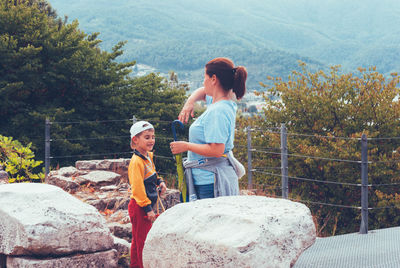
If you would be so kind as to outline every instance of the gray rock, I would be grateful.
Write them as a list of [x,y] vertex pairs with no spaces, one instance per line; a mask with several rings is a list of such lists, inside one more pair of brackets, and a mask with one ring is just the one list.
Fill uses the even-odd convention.
[[93,207],[84,203],[56,186],[36,183],[19,183],[0,186],[0,254],[11,255],[36,255],[40,256],[72,254],[76,252],[91,252],[110,250],[113,244],[113,239],[102,215]]
[[124,159],[120,158],[122,159],[115,159],[97,160],[76,161],[75,166],[78,170],[103,170],[112,171],[118,173],[126,173],[127,170],[129,165],[130,159]]
[[130,223],[130,219],[129,214],[127,210],[119,210],[115,212],[106,219],[107,221],[107,223],[112,223],[116,222],[122,224]]
[[95,170],[97,171],[92,171],[86,174],[86,175],[76,177],[76,181],[80,184],[85,184],[89,183],[93,186],[98,186],[98,187],[110,185],[114,185],[118,183],[120,178],[122,176],[118,174],[110,171],[99,171]]
[[172,267],[246,267],[250,268],[267,267],[291,267],[303,251],[313,244],[316,238],[316,232],[310,211],[305,205],[284,199],[270,198],[259,196],[229,196],[210,199],[204,199],[193,202],[179,204],[165,211],[154,223],[148,234],[143,251],[143,262],[145,267],[153,268]]
[[59,187],[66,191],[72,190],[77,188],[80,186],[79,185],[76,180],[72,177],[68,177],[54,173],[49,173],[49,175],[47,179],[47,183],[51,185],[54,185]]
[[99,197],[99,199],[89,199],[85,200],[85,202],[95,207],[100,211],[104,211],[106,209],[110,209],[114,211],[122,209],[127,209],[129,204],[130,198],[126,196],[124,197],[119,195],[117,196],[112,196],[108,198],[103,197]]
[[75,164],[76,169],[81,170],[95,170],[96,168],[97,163],[101,162],[99,161],[101,160],[92,160],[86,161],[88,160],[85,160],[81,161],[77,161]]
[[7,256],[7,267],[17,268],[18,267],[40,268],[69,267],[76,267],[99,268],[97,267],[110,268],[117,267],[118,258],[118,254],[117,250],[113,249],[111,250],[87,254],[77,254],[65,257],[55,258],[36,259],[32,257],[18,256]]
[[124,159],[120,158],[122,159],[111,159],[103,160],[97,163],[96,168],[96,169],[101,170],[107,170],[115,172],[120,174],[127,171],[129,165],[130,159]]
[[166,209],[170,208],[180,203],[180,194],[179,190],[175,189],[167,189],[166,193],[165,194],[165,198],[162,199],[163,204],[165,208]]
[[61,168],[60,169],[56,171],[58,175],[69,177],[71,177],[79,173],[79,170],[74,167],[70,166],[69,167],[65,167]]
[[109,186],[104,186],[100,188],[100,191],[116,191],[120,188],[116,185],[107,185]]
[[2,170],[0,170],[0,184],[8,184],[9,176],[8,178],[8,173]]
[[107,224],[107,225],[113,235],[119,238],[125,239],[130,241],[132,237],[132,227],[131,223],[122,224],[114,222],[110,223]]
[[126,267],[128,268],[130,265],[130,250],[131,244],[127,241],[123,239],[117,238],[119,237],[114,237],[114,249],[116,249],[118,253],[118,266],[119,268]]

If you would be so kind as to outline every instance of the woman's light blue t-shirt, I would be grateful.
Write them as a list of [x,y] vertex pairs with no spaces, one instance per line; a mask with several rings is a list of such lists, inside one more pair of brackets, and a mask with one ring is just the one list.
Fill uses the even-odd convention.
[[[234,139],[235,123],[237,106],[235,102],[228,100],[222,100],[212,104],[212,99],[210,96],[206,96],[206,101],[208,105],[206,111],[199,117],[195,121],[189,128],[189,142],[198,144],[217,143],[222,143],[225,145],[225,149],[224,153],[228,152],[234,148]],[[202,185],[214,183],[214,173],[200,169],[192,169],[192,173],[195,185]],[[204,159],[205,157],[190,151],[188,153],[188,160],[195,160]]]

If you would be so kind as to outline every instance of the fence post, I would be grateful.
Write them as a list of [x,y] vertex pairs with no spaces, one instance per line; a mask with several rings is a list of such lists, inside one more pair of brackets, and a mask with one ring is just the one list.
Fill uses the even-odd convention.
[[360,233],[363,234],[367,234],[368,232],[368,155],[367,142],[367,138],[365,134],[363,134],[361,140],[361,218]]
[[251,128],[249,125],[247,128],[247,153],[248,159],[247,163],[248,169],[248,189],[251,190],[253,189],[252,176],[252,155],[251,150],[252,152],[251,141]]
[[282,123],[281,126],[281,166],[282,186],[282,198],[287,199],[288,197],[288,158],[287,137],[287,131],[286,127],[284,123]]
[[50,136],[50,125],[51,123],[48,118],[46,118],[45,125],[45,181],[47,184],[47,178],[49,173],[50,165],[50,141],[51,143]]

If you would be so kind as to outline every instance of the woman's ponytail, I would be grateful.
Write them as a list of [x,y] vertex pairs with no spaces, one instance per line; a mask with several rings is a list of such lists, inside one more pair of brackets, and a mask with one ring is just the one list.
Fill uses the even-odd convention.
[[236,95],[237,100],[238,99],[241,99],[244,95],[246,91],[246,86],[247,72],[246,68],[242,66],[239,66],[232,69],[236,71],[234,71],[233,91]]

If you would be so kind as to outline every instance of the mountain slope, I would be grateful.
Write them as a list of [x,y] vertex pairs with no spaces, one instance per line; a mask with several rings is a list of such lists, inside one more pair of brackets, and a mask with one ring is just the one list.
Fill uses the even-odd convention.
[[253,0],[241,1],[235,0],[203,1],[187,0],[137,0],[133,1],[77,0],[49,0],[60,16],[68,15],[70,19],[78,19],[84,32],[101,32],[100,38],[104,41],[102,47],[108,50],[119,41],[127,39],[126,52],[121,60],[134,60],[154,67],[163,73],[173,69],[178,72],[180,79],[196,79],[207,60],[217,56],[229,56],[237,63],[247,66],[252,72],[249,78],[249,84],[256,88],[259,82],[265,82],[266,75],[286,77],[293,70],[298,68],[297,60],[303,60],[316,69],[325,69],[326,65],[341,64],[346,71],[353,71],[359,66],[377,65],[379,71],[385,73],[400,69],[399,53],[400,35],[397,27],[400,23],[400,2],[393,0],[376,1],[372,0],[326,0],[322,2],[317,0]]

